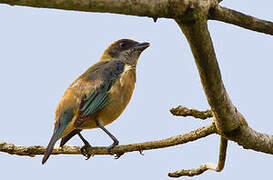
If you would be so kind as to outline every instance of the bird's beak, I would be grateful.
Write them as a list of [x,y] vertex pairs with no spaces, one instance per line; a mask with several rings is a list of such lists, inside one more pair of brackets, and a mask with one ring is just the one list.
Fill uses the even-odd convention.
[[145,43],[140,43],[136,44],[133,48],[135,49],[133,50],[140,51],[142,52],[143,51],[151,45],[147,42],[143,42]]

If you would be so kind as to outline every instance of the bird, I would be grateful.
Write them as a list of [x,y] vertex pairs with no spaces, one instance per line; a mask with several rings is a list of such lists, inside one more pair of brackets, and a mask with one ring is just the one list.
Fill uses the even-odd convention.
[[80,149],[82,154],[88,158],[89,160],[88,149],[91,146],[87,140],[82,136],[81,131],[87,129],[100,128],[114,141],[108,148],[108,152],[111,153],[111,151],[119,142],[116,137],[105,128],[105,126],[111,123],[119,117],[129,103],[135,87],[136,77],[136,67],[140,54],[151,45],[147,42],[140,43],[130,39],[121,39],[111,44],[104,52],[98,62],[93,65],[81,75],[67,88],[56,109],[54,128],[52,136],[46,149],[42,161],[43,165],[48,159],[57,141],[61,139],[60,147],[64,146],[66,142],[70,140],[73,136],[78,135],[85,145]]

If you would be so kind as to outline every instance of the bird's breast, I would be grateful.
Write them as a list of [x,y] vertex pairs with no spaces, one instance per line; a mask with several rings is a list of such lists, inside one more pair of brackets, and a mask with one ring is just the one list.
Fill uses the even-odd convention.
[[135,68],[127,65],[125,65],[124,70],[124,71],[120,76],[115,82],[109,92],[110,94],[110,98],[108,103],[98,114],[98,118],[106,125],[112,122],[119,117],[122,112],[123,112],[130,100],[133,93],[135,87],[136,77],[136,73]]

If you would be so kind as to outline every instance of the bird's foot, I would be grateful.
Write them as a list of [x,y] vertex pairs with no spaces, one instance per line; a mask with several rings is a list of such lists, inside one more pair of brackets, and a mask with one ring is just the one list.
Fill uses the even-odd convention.
[[125,152],[116,152],[114,155],[115,160],[116,159],[119,159],[124,153]]
[[113,148],[119,144],[119,141],[115,139],[113,143],[114,144],[111,144],[108,148],[108,153],[113,155],[115,153],[112,152]]
[[139,150],[140,155],[144,156],[143,150]]
[[120,143],[118,141],[114,141],[114,143],[108,147],[108,153],[112,155],[114,155],[115,159],[117,159],[121,157],[124,153],[125,152],[114,152],[112,151],[114,147],[118,145]]
[[86,161],[87,160],[92,156],[94,155],[88,153],[88,149],[92,146],[88,143],[86,143],[83,147],[82,146],[80,150],[82,154],[82,155],[86,157]]

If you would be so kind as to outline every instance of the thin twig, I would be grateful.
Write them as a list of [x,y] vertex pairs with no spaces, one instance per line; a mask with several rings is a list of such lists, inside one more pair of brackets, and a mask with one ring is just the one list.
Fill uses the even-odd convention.
[[215,171],[220,172],[223,170],[225,164],[226,156],[228,141],[228,140],[223,137],[224,136],[221,136],[220,143],[219,155],[218,159],[218,163],[217,167]]
[[181,106],[178,106],[178,107],[170,109],[170,111],[173,115],[178,116],[182,116],[184,117],[191,116],[196,118],[203,119],[203,120],[209,118],[213,117],[211,110],[201,111],[194,109],[189,109],[185,107]]
[[263,33],[273,35],[273,23],[269,21],[262,20],[236,11],[217,5],[211,9],[209,16],[209,19],[221,21],[231,24],[237,25],[244,28]]
[[220,143],[220,149],[218,161],[218,165],[217,165],[213,163],[206,163],[200,166],[199,168],[186,170],[184,169],[183,169],[167,174],[171,177],[191,176],[194,176],[199,175],[208,170],[212,170],[218,172],[222,171],[224,167],[225,163],[226,157],[227,144],[228,140],[221,136]]
[[[148,150],[168,147],[186,143],[192,141],[205,137],[212,134],[216,133],[216,129],[213,123],[212,125],[200,128],[191,132],[181,135],[171,137],[166,139],[141,143],[122,145],[117,146],[111,151],[115,154],[119,155],[128,152]],[[4,143],[0,143],[0,152],[4,152],[17,155],[34,157],[36,155],[43,155],[46,147],[42,146],[17,146],[12,144]],[[81,154],[80,147],[74,146],[64,146],[63,148],[57,147],[54,148],[52,153],[53,155],[64,154]],[[89,154],[94,155],[109,155],[108,147],[89,147]]]

